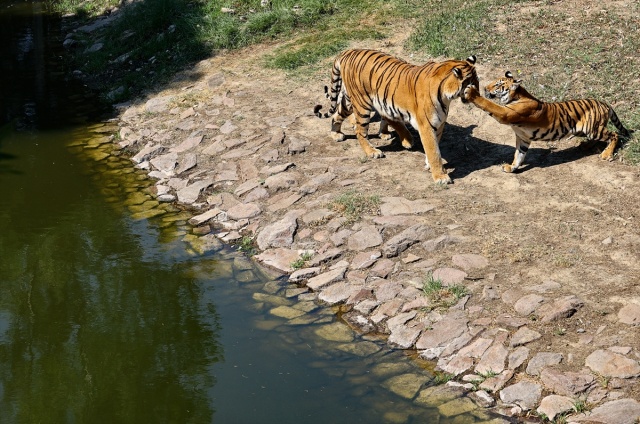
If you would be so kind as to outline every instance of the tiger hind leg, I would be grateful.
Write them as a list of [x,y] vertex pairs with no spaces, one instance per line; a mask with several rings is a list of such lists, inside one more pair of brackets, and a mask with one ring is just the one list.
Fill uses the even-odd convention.
[[391,135],[388,127],[392,127],[397,133],[402,145],[405,149],[409,149],[413,148],[413,138],[411,134],[403,122],[397,121],[393,121],[382,119],[380,126],[380,136],[383,140],[387,140],[391,139]]
[[349,118],[349,119],[353,125],[354,121],[352,115],[352,106],[351,102],[346,93],[341,93],[337,107],[335,112],[332,116],[331,127],[331,138],[337,142],[342,141],[346,138],[343,132],[342,134],[342,124],[345,119]]
[[619,143],[619,137],[617,133],[607,130],[603,130],[603,138],[608,141],[607,147],[605,149],[600,155],[601,160],[605,160],[612,161],[614,152]]
[[376,158],[380,158],[384,157],[383,152],[371,145],[368,139],[368,129],[371,117],[370,116],[371,111],[363,108],[358,108],[354,106],[353,110],[356,120],[356,136],[360,145],[367,157]]
[[526,142],[518,137],[516,137],[516,149],[513,161],[511,165],[506,164],[502,166],[502,171],[508,173],[512,173],[518,169],[522,164],[527,153],[530,145],[530,143]]

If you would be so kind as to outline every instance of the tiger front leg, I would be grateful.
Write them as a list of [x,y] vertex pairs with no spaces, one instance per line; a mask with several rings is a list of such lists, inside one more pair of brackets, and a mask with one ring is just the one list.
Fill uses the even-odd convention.
[[512,173],[518,169],[522,164],[530,145],[530,143],[524,141],[520,137],[516,136],[516,149],[513,161],[511,165],[506,164],[502,166],[502,171],[508,173]]
[[356,136],[360,145],[367,157],[376,158],[380,158],[384,157],[383,152],[371,145],[368,139],[368,130],[370,119],[370,111],[364,110],[357,110],[354,106],[354,113],[356,120]]
[[436,184],[448,184],[452,182],[451,179],[444,170],[442,158],[440,153],[439,146],[437,139],[437,135],[428,122],[420,124],[418,124],[418,129],[425,153],[425,169],[431,171],[432,177]]

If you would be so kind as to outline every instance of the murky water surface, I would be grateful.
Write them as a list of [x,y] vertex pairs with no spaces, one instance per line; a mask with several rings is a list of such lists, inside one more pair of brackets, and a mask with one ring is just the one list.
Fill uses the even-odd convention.
[[40,15],[39,3],[15,2],[0,1],[0,39],[2,71],[0,114],[0,423],[374,423],[378,422],[461,423],[480,421],[484,414],[458,415],[455,410],[442,417],[435,405],[422,398],[412,399],[421,387],[431,386],[431,374],[401,352],[392,351],[376,340],[362,340],[336,318],[336,312],[309,300],[294,299],[296,287],[271,277],[237,252],[220,247],[213,236],[195,237],[186,221],[191,214],[155,201],[148,191],[149,182],[144,173],[133,171],[130,161],[113,152],[111,135],[116,127],[91,123],[91,96],[61,77],[59,24]]

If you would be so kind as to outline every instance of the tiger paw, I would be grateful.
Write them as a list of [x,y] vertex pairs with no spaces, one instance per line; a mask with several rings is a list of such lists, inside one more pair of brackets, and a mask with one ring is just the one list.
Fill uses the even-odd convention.
[[344,140],[345,139],[345,135],[343,133],[339,132],[331,132],[331,137],[333,140],[334,141],[339,142]]
[[452,183],[452,181],[450,177],[446,174],[441,174],[439,175],[433,175],[434,182],[439,185],[444,185]]
[[600,155],[600,157],[602,160],[613,161],[613,155],[612,153],[605,150]]
[[513,165],[509,165],[505,164],[506,165],[502,165],[502,171],[506,173],[511,173],[516,169],[511,166]]
[[474,85],[470,85],[465,88],[463,95],[463,99],[467,100],[468,101],[472,101],[479,96],[479,93],[477,89]]
[[393,137],[391,133],[387,132],[388,133],[382,133],[382,131],[379,135],[380,139],[384,141],[388,141],[392,139]]
[[406,149],[412,149],[413,147],[413,142],[410,140],[402,140],[401,145]]
[[373,149],[372,151],[368,156],[375,159],[382,158],[384,157],[384,153],[378,149]]

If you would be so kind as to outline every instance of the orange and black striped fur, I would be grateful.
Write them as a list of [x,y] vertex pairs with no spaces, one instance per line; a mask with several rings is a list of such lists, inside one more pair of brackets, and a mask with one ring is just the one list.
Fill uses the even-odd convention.
[[424,148],[426,168],[430,169],[435,182],[445,184],[452,181],[444,170],[438,145],[444,128],[450,102],[461,95],[468,85],[479,85],[475,67],[475,55],[464,61],[451,60],[440,62],[429,62],[418,67],[379,51],[351,49],[343,52],[335,60],[333,65],[330,90],[325,86],[325,91],[331,102],[329,112],[323,115],[318,111],[322,108],[318,104],[313,111],[319,117],[332,117],[332,138],[337,141],[345,139],[340,127],[346,117],[354,113],[356,123],[356,137],[367,156],[375,158],[383,157],[383,153],[368,142],[368,129],[372,111],[377,111],[383,120],[381,124],[381,137],[388,136],[388,124],[396,131],[404,147],[410,149],[413,145],[412,137],[404,123],[409,123],[418,131]]
[[587,99],[548,103],[538,100],[521,85],[521,80],[516,80],[508,70],[504,77],[496,80],[485,86],[485,95],[490,99],[494,99],[501,104],[483,98],[475,87],[466,87],[463,98],[488,113],[499,122],[511,126],[516,136],[516,150],[512,165],[503,165],[503,172],[513,172],[521,166],[532,141],[545,141],[558,140],[570,135],[586,136],[589,141],[606,141],[607,146],[600,156],[604,160],[612,160],[614,152],[619,142],[619,135],[606,129],[609,119],[624,138],[630,134],[621,123],[612,107],[604,102],[592,99]]

